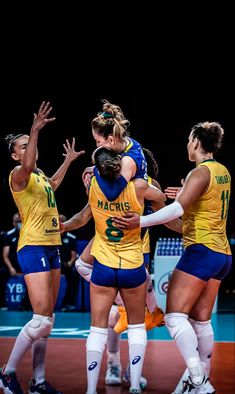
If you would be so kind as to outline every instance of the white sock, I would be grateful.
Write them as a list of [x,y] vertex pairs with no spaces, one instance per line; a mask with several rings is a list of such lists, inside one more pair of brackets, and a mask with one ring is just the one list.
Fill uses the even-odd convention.
[[89,335],[87,339],[86,346],[86,354],[87,376],[87,393],[91,394],[95,394],[98,381],[101,364],[104,349],[107,342],[108,330],[107,328],[102,328],[91,326]]
[[130,370],[131,388],[139,390],[140,380],[141,377],[145,353],[147,341],[147,337],[145,327],[145,323],[142,324],[128,325],[127,333],[128,335],[129,348]]
[[8,361],[5,368],[5,373],[15,372],[18,364],[19,362],[22,358],[27,350],[31,348],[32,342],[27,338],[25,336],[21,330],[16,340],[13,348]]
[[87,393],[91,394],[95,394],[96,392],[97,385],[100,371],[101,363],[103,354],[99,352],[95,351],[87,351],[86,353],[87,373]]
[[196,321],[190,318],[189,319],[189,320],[197,336],[198,344],[198,348],[199,356],[204,365],[206,373],[209,377],[211,362],[211,358],[212,352],[214,345],[214,336],[213,329],[211,324],[211,320],[200,322],[201,321]]
[[154,312],[158,305],[157,304],[157,300],[156,295],[152,281],[151,276],[147,270],[146,269],[147,281],[147,285],[146,300],[146,304],[148,309],[150,313]]
[[36,384],[44,383],[45,379],[45,362],[47,346],[47,342],[48,338],[39,338],[41,339],[35,341],[32,345],[32,350],[33,370],[33,377],[35,380]]
[[175,341],[182,355],[189,370],[189,374],[191,378],[193,383],[197,385],[203,380],[204,376],[204,372],[198,352],[198,343],[196,334],[192,326],[188,320],[188,315],[181,313],[170,313],[165,315],[165,322],[170,334]]

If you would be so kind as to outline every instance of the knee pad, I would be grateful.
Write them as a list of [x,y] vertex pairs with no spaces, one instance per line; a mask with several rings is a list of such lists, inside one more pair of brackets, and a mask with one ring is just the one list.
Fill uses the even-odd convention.
[[87,339],[86,346],[86,350],[89,351],[95,351],[103,354],[105,347],[107,343],[108,333],[108,328],[102,328],[91,326],[89,335]]
[[111,308],[109,315],[108,326],[108,327],[113,328],[114,328],[114,327],[117,323],[119,319],[118,307],[117,305],[113,305]]
[[191,329],[192,331],[192,327],[190,324],[188,320],[188,315],[181,313],[168,313],[170,314],[165,314],[164,321],[165,319],[165,324],[172,338],[175,339],[184,332]]
[[86,281],[90,282],[91,278],[92,271],[93,267],[94,266],[88,263],[85,263],[79,256],[75,263],[75,268],[76,266],[77,271]]
[[190,318],[189,317],[189,322],[190,322],[198,338],[202,338],[210,336],[214,336],[214,334],[213,329],[211,324],[211,320],[205,321],[195,321],[194,319]]
[[146,346],[147,344],[147,336],[145,326],[145,324],[135,324],[133,325],[128,325],[127,333],[129,346],[138,344],[139,345]]
[[36,314],[33,314],[33,318],[22,328],[22,332],[25,336],[27,338],[32,342],[42,337],[47,337],[50,335],[53,325],[53,319],[52,317],[48,317]]

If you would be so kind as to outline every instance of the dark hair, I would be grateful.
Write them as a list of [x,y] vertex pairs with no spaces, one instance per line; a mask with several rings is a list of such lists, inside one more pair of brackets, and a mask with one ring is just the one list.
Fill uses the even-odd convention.
[[148,176],[155,180],[157,179],[157,177],[159,170],[158,165],[155,159],[153,154],[149,149],[145,148],[142,145],[142,149],[147,163],[147,172]]
[[109,149],[105,147],[99,147],[94,153],[93,160],[101,176],[108,180],[112,181],[113,180],[119,176],[121,168],[121,156],[112,150]]
[[120,107],[114,104],[112,104],[107,100],[102,100],[103,104],[102,108],[102,112],[99,112],[95,118],[93,119],[91,124],[93,131],[99,135],[102,135],[106,140],[110,134],[111,135],[119,140],[123,140],[129,134],[127,130],[130,123],[125,117]]
[[203,149],[206,153],[209,152],[215,153],[221,148],[224,134],[224,131],[222,127],[219,123],[215,122],[201,122],[203,123],[199,123],[192,127],[191,131],[192,133],[193,139],[197,138],[201,143],[201,145]]
[[16,140],[21,137],[25,135],[26,134],[20,133],[18,134],[10,134],[6,135],[5,140],[6,144],[7,142],[9,152],[10,154],[14,152],[14,148]]

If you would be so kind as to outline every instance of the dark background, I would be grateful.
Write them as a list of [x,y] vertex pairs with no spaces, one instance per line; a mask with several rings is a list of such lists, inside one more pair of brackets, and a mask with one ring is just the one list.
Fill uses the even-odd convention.
[[[87,199],[81,179],[82,170],[90,163],[91,154],[95,147],[90,125],[92,119],[101,108],[101,99],[105,98],[121,107],[125,115],[131,121],[130,132],[132,138],[136,139],[146,147],[152,150],[159,165],[159,181],[163,189],[170,185],[180,185],[180,179],[185,177],[195,164],[188,162],[186,145],[190,129],[194,124],[203,121],[219,121],[225,129],[224,146],[216,158],[227,166],[233,178],[234,175],[234,151],[232,139],[233,129],[233,106],[234,84],[229,80],[162,80],[157,73],[146,72],[118,74],[69,73],[69,72],[57,74],[55,69],[51,74],[41,78],[37,75],[13,74],[2,77],[0,95],[1,102],[0,131],[0,229],[7,230],[12,227],[12,216],[16,209],[8,187],[8,175],[14,164],[9,157],[4,137],[8,133],[22,132],[29,133],[33,118],[33,113],[37,111],[42,100],[50,100],[53,107],[53,116],[56,116],[56,121],[42,129],[39,136],[39,155],[38,166],[50,177],[62,163],[63,143],[66,138],[76,137],[76,150],[86,149],[86,153],[72,164],[62,184],[56,193],[58,210],[69,217],[81,209],[85,204]],[[234,217],[234,188],[232,188],[228,222],[228,236],[235,230]],[[162,236],[174,236],[175,234],[163,226],[157,226],[152,231],[152,239]],[[85,239],[93,236],[93,222],[76,232],[79,238]]]

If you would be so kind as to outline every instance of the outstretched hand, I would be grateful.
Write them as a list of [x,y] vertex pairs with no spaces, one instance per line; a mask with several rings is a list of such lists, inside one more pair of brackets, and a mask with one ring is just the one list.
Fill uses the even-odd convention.
[[63,153],[63,156],[67,157],[65,158],[67,159],[71,161],[71,162],[75,160],[80,156],[86,152],[84,150],[80,151],[79,152],[75,151],[75,139],[73,136],[72,142],[71,146],[70,143],[68,139],[66,139],[66,143],[63,144],[64,149],[66,153]]
[[[167,198],[171,199],[175,199],[179,193],[181,191],[182,187],[167,187],[164,191],[165,194]],[[181,179],[181,184],[183,187],[184,183],[184,179]]]
[[56,119],[55,117],[49,118],[47,118],[50,113],[52,110],[52,106],[50,106],[50,102],[47,102],[47,104],[44,100],[41,104],[37,114],[35,112],[34,115],[34,119],[32,127],[32,129],[36,131],[40,131],[46,124],[51,122],[55,120]]
[[123,216],[118,216],[112,217],[112,220],[118,228],[123,229],[131,230],[136,228],[140,227],[140,218],[139,214],[132,212],[128,212]]

